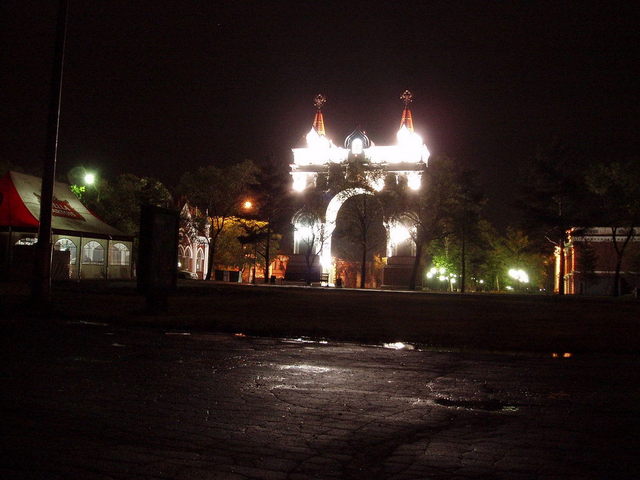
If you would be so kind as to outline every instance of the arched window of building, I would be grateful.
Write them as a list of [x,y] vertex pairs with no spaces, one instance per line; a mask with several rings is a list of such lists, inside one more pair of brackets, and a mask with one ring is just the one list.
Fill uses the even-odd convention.
[[60,251],[70,251],[70,264],[75,264],[77,259],[77,248],[74,242],[67,238],[60,238],[54,245],[54,249]]
[[122,243],[115,243],[110,246],[110,252],[109,256],[111,265],[124,266],[129,265],[130,252],[126,245]]
[[200,247],[197,251],[196,266],[196,272],[199,273],[204,271],[204,252]]
[[90,241],[83,247],[82,264],[104,264],[104,249],[102,245],[95,241]]
[[185,250],[184,258],[184,262],[182,264],[182,269],[191,271],[192,265],[192,260],[193,256],[191,247],[186,247]]
[[185,253],[183,245],[179,245],[178,248],[178,267],[179,269],[183,269],[186,260],[185,259]]

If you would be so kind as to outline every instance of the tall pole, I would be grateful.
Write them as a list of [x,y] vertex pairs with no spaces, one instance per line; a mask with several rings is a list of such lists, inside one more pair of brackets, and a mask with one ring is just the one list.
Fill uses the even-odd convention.
[[51,235],[53,194],[55,177],[58,145],[59,126],[66,33],[68,0],[59,0],[53,68],[51,84],[50,104],[48,118],[46,152],[44,160],[41,193],[38,240],[36,247],[35,269],[32,287],[32,296],[37,300],[45,304],[50,302],[51,279],[52,240]]

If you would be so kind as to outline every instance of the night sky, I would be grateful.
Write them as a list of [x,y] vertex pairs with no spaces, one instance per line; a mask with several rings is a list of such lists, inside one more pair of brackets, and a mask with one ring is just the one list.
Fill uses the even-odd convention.
[[[173,187],[184,170],[273,154],[288,164],[292,159],[290,147],[301,146],[314,118],[313,96],[320,92],[329,98],[324,110],[327,135],[338,145],[359,124],[379,146],[394,142],[402,111],[401,94],[406,88],[414,92],[414,125],[433,154],[447,154],[478,170],[491,196],[490,208],[501,213],[514,192],[521,168],[536,151],[558,138],[578,145],[588,158],[637,154],[638,98],[637,80],[632,67],[637,65],[638,19],[632,2],[389,2],[386,7],[364,2],[122,1],[70,0],[58,168],[60,174],[79,164],[110,176],[125,172],[156,177]],[[3,159],[31,171],[42,164],[57,2],[6,0],[2,2],[2,98],[1,152]]]

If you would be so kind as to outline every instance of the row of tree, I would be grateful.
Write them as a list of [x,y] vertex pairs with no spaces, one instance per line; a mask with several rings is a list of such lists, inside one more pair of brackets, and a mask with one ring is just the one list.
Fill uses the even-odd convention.
[[[455,288],[463,293],[468,289],[501,290],[514,281],[506,275],[509,268],[526,269],[533,285],[550,289],[553,281],[553,249],[563,245],[566,229],[575,226],[606,226],[610,228],[617,259],[612,294],[619,294],[622,260],[640,218],[640,166],[634,158],[585,163],[584,158],[565,146],[557,144],[532,159],[522,176],[527,183],[516,203],[522,222],[499,233],[483,216],[486,196],[478,182],[478,175],[445,156],[432,158],[424,174],[422,187],[416,193],[401,182],[387,181],[382,192],[371,191],[348,200],[341,209],[334,237],[334,246],[339,257],[360,264],[360,288],[365,286],[369,263],[385,254],[386,235],[381,222],[397,220],[409,226],[416,254],[408,289],[416,289],[428,270],[446,271],[449,279],[455,278]],[[137,235],[140,207],[143,203],[175,208],[178,199],[194,205],[199,213],[193,220],[199,232],[208,224],[210,249],[206,278],[210,279],[216,263],[227,265],[253,250],[265,270],[265,282],[269,277],[269,265],[278,248],[278,241],[289,226],[293,214],[301,209],[310,221],[323,221],[328,198],[345,189],[366,185],[365,179],[386,174],[358,164],[350,165],[346,173],[333,164],[327,175],[319,177],[317,186],[294,198],[291,193],[287,164],[269,156],[257,164],[250,160],[226,166],[209,165],[183,174],[173,193],[155,178],[123,174],[111,180],[102,178],[94,185],[74,190],[90,209],[110,224],[131,235]],[[309,241],[307,258],[312,261],[323,232]],[[251,209],[242,208],[245,200],[252,201]]]

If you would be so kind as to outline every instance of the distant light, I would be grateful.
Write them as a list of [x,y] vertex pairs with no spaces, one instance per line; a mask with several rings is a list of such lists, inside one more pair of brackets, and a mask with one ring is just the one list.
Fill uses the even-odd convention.
[[326,270],[330,269],[330,268],[336,260],[329,254],[323,254],[322,256],[321,254],[319,261],[320,261],[320,265]]
[[529,277],[527,273],[523,270],[519,269],[510,269],[508,272],[509,276],[522,283],[528,283],[529,281]]
[[305,190],[307,185],[307,177],[306,173],[302,172],[298,173],[298,172],[292,174],[293,178],[293,189],[298,192],[301,192]]
[[407,184],[410,189],[415,190],[419,190],[421,185],[421,180],[420,173],[416,172],[411,172],[407,174]]
[[396,222],[390,226],[389,232],[390,236],[391,244],[398,245],[406,240],[410,238],[411,234],[408,228],[404,225],[400,223]]
[[444,275],[441,275],[438,277],[440,281],[446,281],[447,279],[448,278]]
[[86,173],[84,177],[84,183],[87,185],[93,185],[95,182],[95,174],[91,173]]
[[455,284],[456,282],[456,278],[453,278],[453,276],[450,280],[452,284]]
[[253,203],[250,201],[248,200],[243,203],[243,208],[247,210],[251,209],[253,207]]

